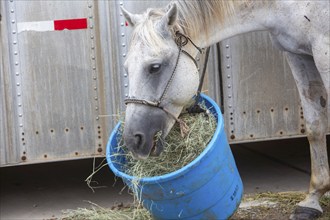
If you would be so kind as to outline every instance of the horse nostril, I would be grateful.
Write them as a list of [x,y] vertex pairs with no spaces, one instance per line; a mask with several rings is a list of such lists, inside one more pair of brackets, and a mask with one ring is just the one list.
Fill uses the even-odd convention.
[[134,142],[137,149],[139,149],[143,142],[143,135],[141,134],[136,134],[134,135],[135,139]]

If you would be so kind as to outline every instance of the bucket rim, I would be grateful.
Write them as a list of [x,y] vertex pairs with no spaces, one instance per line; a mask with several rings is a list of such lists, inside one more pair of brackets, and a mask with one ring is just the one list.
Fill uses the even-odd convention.
[[[126,181],[132,182],[134,180],[138,180],[139,184],[152,184],[159,183],[170,180],[175,179],[185,174],[191,170],[200,163],[208,152],[212,150],[215,147],[216,137],[222,133],[224,129],[224,126],[222,114],[219,107],[215,101],[208,96],[204,94],[200,94],[202,99],[205,100],[211,104],[211,108],[214,108],[215,112],[218,116],[217,117],[217,126],[215,131],[210,141],[201,154],[196,157],[193,161],[181,168],[177,170],[160,176],[146,177],[140,178],[129,175],[117,169],[113,163],[111,157],[110,153],[111,141],[114,138],[116,138],[118,130],[122,123],[119,122],[115,127],[109,138],[106,149],[106,158],[109,166],[116,176],[123,178]],[[111,146],[114,147],[116,146]]]

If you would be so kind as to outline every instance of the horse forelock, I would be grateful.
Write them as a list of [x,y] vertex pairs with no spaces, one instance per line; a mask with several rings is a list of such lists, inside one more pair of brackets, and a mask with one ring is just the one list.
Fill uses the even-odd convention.
[[[168,46],[165,41],[166,35],[164,30],[158,27],[159,24],[162,18],[165,14],[165,11],[162,9],[149,9],[142,15],[143,17],[139,23],[135,25],[131,38],[130,42],[130,46],[134,45],[138,42],[149,49],[156,55],[160,53],[167,46]],[[168,31],[172,32],[170,29]]]

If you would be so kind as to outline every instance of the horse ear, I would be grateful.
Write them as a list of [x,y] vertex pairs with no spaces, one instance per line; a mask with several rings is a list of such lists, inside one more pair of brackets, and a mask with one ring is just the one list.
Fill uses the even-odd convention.
[[139,18],[138,20],[139,15],[133,14],[129,12],[125,9],[122,7],[121,6],[121,10],[124,16],[129,24],[134,27],[135,25],[136,23],[137,25]]
[[177,18],[177,13],[178,15],[177,9],[177,5],[174,3],[170,3],[167,8],[168,8],[166,14],[163,18],[164,19],[165,19],[166,24],[170,26],[174,24]]

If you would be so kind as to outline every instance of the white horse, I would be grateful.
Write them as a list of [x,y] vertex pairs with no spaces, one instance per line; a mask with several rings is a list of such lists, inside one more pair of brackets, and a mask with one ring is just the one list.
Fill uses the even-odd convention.
[[183,108],[196,93],[199,82],[198,72],[193,58],[197,55],[199,47],[203,48],[230,37],[240,34],[255,31],[268,30],[275,46],[284,51],[293,74],[300,96],[306,122],[307,135],[310,145],[312,171],[309,192],[305,199],[299,203],[292,214],[290,219],[310,219],[320,216],[323,212],[318,200],[324,193],[330,190],[330,178],[326,142],[326,133],[328,126],[330,87],[330,19],[329,10],[330,4],[328,0],[315,1],[261,0],[256,1],[246,0],[212,0],[196,1],[189,0],[172,2],[166,9],[150,9],[142,14],[132,14],[124,9],[123,13],[130,25],[134,28],[125,67],[129,77],[129,97],[126,101],[127,105],[124,138],[126,144],[136,158],[145,159],[149,156],[157,156],[163,151],[162,142],[155,143],[154,136],[160,132],[164,138],[177,120]]

